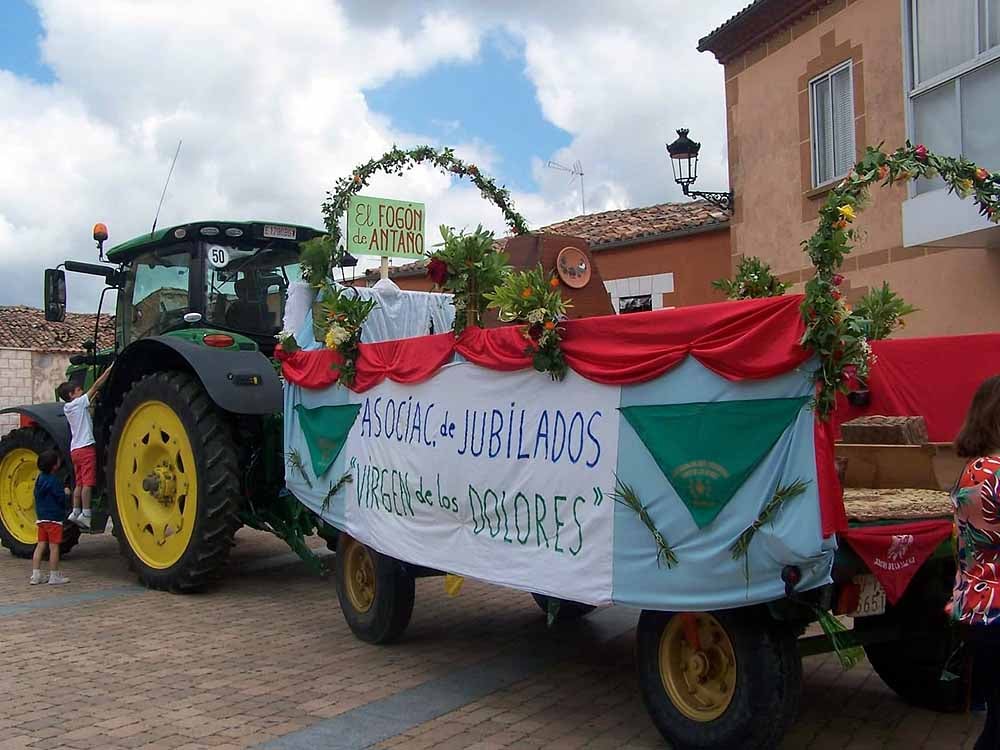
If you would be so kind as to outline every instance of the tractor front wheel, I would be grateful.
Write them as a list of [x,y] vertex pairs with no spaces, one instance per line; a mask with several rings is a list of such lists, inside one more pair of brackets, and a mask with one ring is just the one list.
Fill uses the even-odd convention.
[[335,575],[339,603],[348,625],[356,637],[369,643],[386,644],[397,640],[408,626],[413,610],[415,590],[414,579],[397,560],[379,553],[344,533],[339,533],[335,561]]
[[[32,426],[11,431],[0,442],[0,545],[8,549],[17,558],[31,558],[37,541],[36,517],[34,506],[34,485],[38,475],[37,461],[39,454],[46,450],[56,449],[56,443],[43,431]],[[80,527],[65,522],[60,550],[62,555],[66,554],[78,543],[80,536]],[[69,472],[64,457],[64,461],[57,474],[61,482],[66,480]]]
[[112,429],[106,474],[115,534],[121,551],[144,584],[152,588],[181,593],[201,589],[218,577],[226,563],[238,524],[239,482],[237,450],[231,429],[194,375],[183,372],[162,372],[146,376],[132,385],[116,414]]

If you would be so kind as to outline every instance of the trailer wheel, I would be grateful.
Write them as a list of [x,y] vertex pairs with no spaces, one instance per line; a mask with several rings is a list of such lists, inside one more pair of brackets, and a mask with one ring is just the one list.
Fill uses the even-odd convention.
[[344,533],[339,533],[335,560],[335,574],[338,599],[346,621],[355,636],[364,641],[376,644],[388,644],[398,639],[408,626],[413,611],[415,588],[414,579],[397,560],[379,553]]
[[112,428],[106,475],[113,528],[121,552],[145,586],[179,593],[198,590],[217,578],[225,564],[238,526],[239,476],[236,443],[228,426],[198,380],[188,373],[173,371],[148,375],[131,386],[117,412]]
[[[885,614],[855,619],[854,629],[862,636],[868,629],[879,629],[887,626],[898,628],[898,637],[888,641],[870,643],[864,646],[869,662],[884,683],[906,702],[916,706],[940,712],[965,711],[969,689],[970,671],[962,668],[961,655],[957,653],[960,637],[950,618],[943,610],[948,594],[943,592],[940,597],[922,598],[915,595],[929,592],[929,575],[920,570],[900,602],[888,608]],[[940,679],[945,666],[959,678],[947,681]]]
[[[12,430],[0,442],[0,545],[8,549],[17,558],[31,558],[37,541],[36,517],[34,507],[34,485],[38,475],[37,460],[40,452],[56,448],[55,442],[42,430],[31,427]],[[64,524],[60,555],[66,555],[80,540],[80,528],[73,524]],[[69,476],[65,458],[57,475],[62,482]]]
[[[559,605],[557,619],[561,621],[572,621],[577,620],[585,616],[594,610],[594,606],[566,600],[558,599]],[[532,593],[532,597],[537,605],[543,613],[548,614],[549,608],[550,597],[546,595]]]
[[679,750],[705,750],[734,747],[761,750],[777,747],[787,727],[795,720],[801,688],[801,662],[797,654],[795,633],[755,609],[684,614],[643,611],[637,628],[637,661],[641,692],[652,721],[667,742]]

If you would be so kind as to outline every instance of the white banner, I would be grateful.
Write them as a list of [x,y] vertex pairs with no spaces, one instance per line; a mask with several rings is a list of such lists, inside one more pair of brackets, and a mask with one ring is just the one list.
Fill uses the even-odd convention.
[[341,455],[354,480],[345,490],[347,531],[353,536],[383,553],[408,562],[526,590],[593,604],[611,601],[614,500],[610,496],[617,462],[620,388],[591,383],[572,372],[559,384],[534,371],[503,373],[458,363],[446,367],[425,384],[403,386],[387,381],[366,393],[350,396],[361,407]]

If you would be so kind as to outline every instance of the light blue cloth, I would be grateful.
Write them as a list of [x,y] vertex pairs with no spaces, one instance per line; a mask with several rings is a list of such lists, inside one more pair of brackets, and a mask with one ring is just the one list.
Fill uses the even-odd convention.
[[[653,610],[690,611],[732,608],[781,599],[785,594],[780,574],[783,565],[799,565],[803,575],[800,591],[829,583],[836,542],[822,537],[814,448],[814,413],[806,406],[715,520],[699,531],[689,512],[629,424],[620,416],[617,474],[631,485],[677,556],[678,564],[671,569],[658,565],[655,541],[633,510],[617,503],[613,510],[612,597],[613,602]],[[812,391],[811,362],[786,375],[762,381],[730,382],[713,373],[690,357],[680,365],[652,382],[621,388],[621,406],[809,396]],[[337,386],[314,392],[287,383],[285,390],[285,445],[302,456],[308,485],[299,470],[286,465],[288,487],[306,506],[340,529],[346,525],[346,500],[356,495],[351,485],[335,495],[326,513],[320,509],[329,488],[351,469],[343,452],[323,477],[314,477],[308,459],[308,447],[293,409],[298,403],[308,408],[349,403],[349,391]],[[743,559],[734,560],[729,547],[754,522],[778,486],[797,480],[807,481],[806,491],[785,504],[773,521],[759,529],[749,548],[749,580]],[[452,367],[475,367],[465,362]]]
[[[699,531],[689,512],[629,424],[623,419],[619,435],[618,474],[631,485],[679,560],[673,569],[658,566],[654,539],[633,510],[620,504],[615,508],[613,597],[616,602],[633,606],[680,611],[720,609],[779,599],[785,594],[779,571],[783,565],[798,565],[803,571],[803,591],[829,582],[836,542],[822,537],[814,449],[814,413],[805,405],[797,418],[713,522]],[[812,393],[810,362],[797,370],[769,380],[730,382],[706,369],[692,357],[655,381],[622,388],[621,406],[798,397]],[[798,479],[809,482],[805,492],[791,500],[778,513],[773,523],[760,527],[749,547],[749,584],[744,559],[734,560],[729,548],[756,519],[779,485],[786,485]]]

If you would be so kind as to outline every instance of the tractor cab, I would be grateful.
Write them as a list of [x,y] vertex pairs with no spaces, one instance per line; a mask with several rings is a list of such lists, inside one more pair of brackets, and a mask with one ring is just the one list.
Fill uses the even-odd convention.
[[[65,270],[103,276],[109,288],[117,290],[115,351],[150,336],[175,335],[197,344],[227,349],[258,350],[270,356],[282,321],[288,285],[300,279],[299,243],[321,235],[321,231],[298,225],[251,222],[205,221],[165,228],[115,246],[107,253],[108,266],[66,261]],[[47,320],[63,320],[66,306],[66,288],[63,270],[46,270],[45,307]],[[98,224],[94,235],[102,258],[107,229]]]

